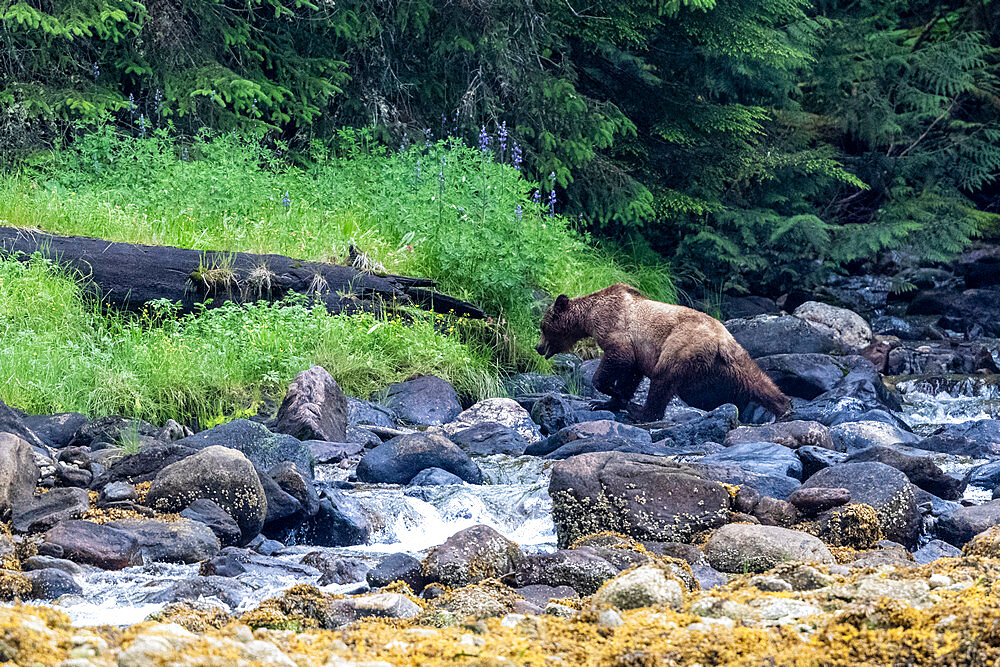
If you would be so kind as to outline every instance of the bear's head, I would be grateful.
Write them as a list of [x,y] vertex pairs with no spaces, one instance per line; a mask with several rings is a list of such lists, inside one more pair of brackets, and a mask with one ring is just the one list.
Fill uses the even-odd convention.
[[567,295],[559,295],[552,307],[545,314],[541,323],[541,336],[539,344],[535,348],[537,352],[547,358],[559,353],[568,352],[580,340],[587,336],[581,332],[579,323]]

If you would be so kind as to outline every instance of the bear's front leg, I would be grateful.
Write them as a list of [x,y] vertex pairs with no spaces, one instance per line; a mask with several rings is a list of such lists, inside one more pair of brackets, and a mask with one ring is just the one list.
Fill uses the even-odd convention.
[[659,421],[663,419],[666,407],[676,394],[676,384],[669,378],[667,379],[655,379],[651,383],[647,399],[645,405],[640,414],[640,423],[649,423]]
[[605,352],[592,381],[595,389],[612,397],[607,401],[595,401],[591,403],[591,408],[616,412],[624,408],[634,394],[643,375],[635,366],[630,356],[626,353],[615,350]]

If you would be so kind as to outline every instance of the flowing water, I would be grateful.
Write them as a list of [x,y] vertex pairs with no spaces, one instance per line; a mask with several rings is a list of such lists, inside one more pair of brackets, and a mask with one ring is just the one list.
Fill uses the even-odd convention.
[[[528,551],[553,551],[556,540],[547,487],[552,462],[530,457],[491,456],[477,460],[488,483],[484,484],[410,488],[388,485],[355,485],[347,492],[355,497],[367,513],[373,529],[371,544],[345,548],[321,548],[304,545],[288,548],[278,556],[294,563],[310,551],[324,551],[361,559],[373,567],[385,553],[406,552],[419,558],[457,531],[476,524],[487,524]],[[53,603],[68,613],[77,625],[113,624],[124,625],[138,622],[165,605],[146,601],[148,597],[177,581],[197,576],[198,565],[153,564],[114,572],[96,572],[80,577],[84,595],[65,597]],[[1000,412],[1000,389],[978,376],[942,382],[909,379],[897,385],[905,400],[904,418],[917,433],[928,433],[940,425],[999,416]],[[235,611],[247,609],[293,585],[317,582],[300,576],[257,578],[242,575],[239,580],[255,590]],[[940,465],[951,472],[962,473],[984,461],[942,454],[934,456]],[[321,486],[346,481],[348,472],[336,466],[318,466],[317,479]],[[343,593],[362,592],[365,583],[324,586],[327,592]],[[989,500],[990,491],[970,487],[965,497],[971,500]]]

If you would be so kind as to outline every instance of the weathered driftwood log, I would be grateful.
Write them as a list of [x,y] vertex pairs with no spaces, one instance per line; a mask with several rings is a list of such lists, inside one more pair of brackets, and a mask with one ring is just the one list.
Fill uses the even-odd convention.
[[151,246],[113,242],[86,237],[57,235],[11,227],[0,227],[0,255],[25,260],[35,253],[40,253],[75,271],[83,281],[94,288],[103,303],[121,309],[137,311],[147,302],[162,299],[180,303],[184,312],[190,312],[210,299],[209,308],[228,302],[251,302],[261,300],[278,300],[293,292],[310,296],[322,301],[332,313],[379,309],[387,305],[418,305],[439,312],[483,318],[485,314],[476,305],[433,291],[434,280],[361,272],[351,267],[292,259],[281,255],[191,250],[166,246]]

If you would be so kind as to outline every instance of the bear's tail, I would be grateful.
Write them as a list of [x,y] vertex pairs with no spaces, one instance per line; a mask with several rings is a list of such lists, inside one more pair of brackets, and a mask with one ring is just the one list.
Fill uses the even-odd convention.
[[791,410],[791,401],[777,386],[770,377],[766,375],[744,349],[733,340],[734,345],[720,351],[731,371],[730,377],[736,386],[736,391],[746,400],[753,400],[760,404],[779,420]]

